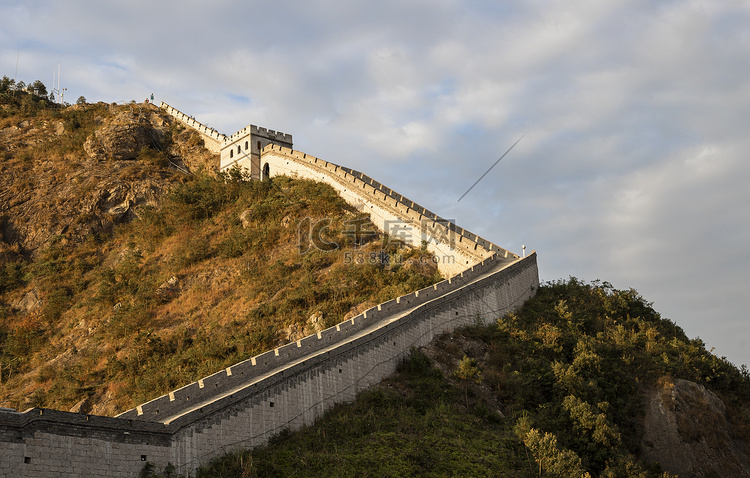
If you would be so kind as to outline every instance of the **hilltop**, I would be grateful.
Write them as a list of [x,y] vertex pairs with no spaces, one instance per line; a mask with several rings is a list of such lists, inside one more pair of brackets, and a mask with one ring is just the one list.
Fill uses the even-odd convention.
[[[39,406],[110,416],[244,359],[332,325],[372,305],[429,285],[441,278],[433,266],[409,259],[425,252],[376,234],[365,241],[348,233],[348,223],[368,221],[339,198],[331,188],[318,183],[280,178],[265,182],[250,181],[240,172],[217,174],[218,158],[205,149],[201,138],[149,104],[82,104],[61,109],[28,93],[14,98],[4,95],[0,123],[1,184],[0,189],[0,341],[0,406],[22,409]],[[326,239],[341,246],[335,251],[299,251],[299,222],[329,220]],[[399,260],[390,263],[350,260],[383,249]]]

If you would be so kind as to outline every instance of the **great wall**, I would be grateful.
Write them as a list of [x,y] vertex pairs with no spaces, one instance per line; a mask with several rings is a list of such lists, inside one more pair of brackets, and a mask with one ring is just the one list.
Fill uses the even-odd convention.
[[372,222],[384,232],[398,235],[408,243],[423,244],[439,259],[437,266],[446,279],[428,288],[385,302],[333,327],[249,359],[111,418],[36,408],[21,413],[0,409],[0,477],[137,477],[146,462],[175,465],[177,472],[187,475],[212,458],[236,449],[258,446],[285,429],[296,429],[312,423],[334,404],[353,400],[357,392],[367,389],[392,373],[411,348],[426,345],[437,335],[477,321],[491,321],[520,306],[534,294],[539,284],[536,253],[518,256],[447,221],[361,173],[293,150],[291,136],[251,125],[228,137],[164,103],[160,106],[179,121],[201,133],[209,150],[221,154],[221,170],[237,166],[248,170],[255,180],[282,175],[312,179],[331,184],[347,202],[370,215]]

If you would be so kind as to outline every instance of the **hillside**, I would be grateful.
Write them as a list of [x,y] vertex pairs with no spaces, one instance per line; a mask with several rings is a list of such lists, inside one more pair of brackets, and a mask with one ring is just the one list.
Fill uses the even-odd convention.
[[[424,253],[382,236],[356,237],[349,233],[352,222],[368,222],[323,184],[279,178],[265,183],[249,181],[242,174],[218,175],[209,167],[219,161],[202,146],[202,139],[150,105],[80,105],[61,109],[25,93],[15,97],[3,96],[0,142],[2,182],[0,190],[0,406],[21,409],[36,406],[112,415],[256,354],[334,324],[361,309],[440,280],[436,270],[410,258]],[[301,250],[300,224],[326,220],[325,241],[341,246],[335,251]],[[369,253],[384,250],[390,253],[391,262],[371,261]]]
[[[336,407],[314,425],[294,433],[281,433],[266,447],[230,454],[200,469],[198,477],[375,476],[639,477],[749,477],[750,469],[750,374],[707,351],[699,339],[689,339],[675,323],[662,317],[634,290],[616,290],[606,283],[586,284],[573,279],[544,285],[517,313],[498,318],[494,323],[469,327],[443,336],[428,347],[415,351],[396,374],[373,389],[359,395],[355,403]],[[159,476],[159,470],[151,469],[151,476]]]

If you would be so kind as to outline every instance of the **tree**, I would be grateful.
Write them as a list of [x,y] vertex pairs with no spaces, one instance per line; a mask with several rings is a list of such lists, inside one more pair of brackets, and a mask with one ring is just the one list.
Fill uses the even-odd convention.
[[584,468],[580,457],[574,452],[570,450],[559,446],[557,442],[557,437],[551,433],[541,433],[532,427],[526,434],[521,437],[525,445],[532,451],[539,466],[539,477],[544,472],[550,476],[562,478],[564,477],[591,478],[591,475]]
[[13,90],[15,86],[15,80],[7,77],[8,76],[3,76],[2,80],[0,80],[0,93]]
[[36,80],[28,86],[28,91],[33,94],[40,97],[46,97],[48,94],[47,89],[43,82],[39,80]]
[[79,105],[85,105],[87,102],[86,98],[83,96],[81,96],[77,99],[76,104]]
[[477,383],[481,383],[482,379],[482,374],[480,369],[478,368],[475,360],[465,355],[464,356],[459,363],[458,369],[454,372],[454,376],[461,380],[464,384],[465,398],[467,410],[468,410],[468,385],[470,381]]

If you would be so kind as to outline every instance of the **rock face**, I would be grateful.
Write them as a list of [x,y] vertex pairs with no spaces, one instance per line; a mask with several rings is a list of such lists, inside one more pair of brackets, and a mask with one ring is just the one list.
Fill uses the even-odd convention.
[[115,224],[132,219],[137,206],[148,204],[155,205],[162,193],[171,183],[170,178],[158,178],[148,177],[138,180],[132,180],[124,164],[89,164],[62,177],[47,177],[43,174],[37,177],[37,185],[19,191],[0,207],[0,214],[5,213],[0,221],[3,242],[10,245],[17,244],[18,250],[34,252],[55,236],[64,234],[74,240],[81,240],[91,233],[106,232]]
[[322,313],[315,313],[309,317],[306,323],[302,324],[292,324],[281,331],[282,340],[280,341],[279,346],[291,342],[299,340],[314,333],[324,330],[324,318]]
[[89,137],[84,144],[84,149],[91,158],[98,160],[112,159],[117,160],[131,160],[136,158],[141,149],[146,147],[161,146],[163,139],[163,132],[146,125],[136,123],[132,124],[106,126],[97,130],[95,134]]
[[24,313],[30,312],[41,307],[42,302],[37,289],[35,288],[26,293],[19,301],[12,304],[12,307],[17,310],[19,310]]
[[[37,119],[32,126],[26,121],[0,130],[0,146],[5,161],[0,163],[3,180],[0,184],[0,264],[44,249],[55,236],[65,236],[66,240],[81,241],[93,233],[107,233],[114,225],[131,219],[137,214],[138,206],[157,204],[164,191],[180,180],[180,174],[199,169],[211,170],[211,164],[218,165],[218,157],[209,153],[196,138],[198,134],[172,125],[172,118],[153,106],[123,106],[102,113],[93,120],[94,126],[83,144],[83,151],[50,154],[38,145],[54,144],[62,131],[68,133],[65,124]],[[146,149],[145,157],[138,156]]]
[[661,465],[662,469],[683,478],[733,477],[738,478],[750,477],[750,465],[745,444],[734,435],[732,427],[727,421],[725,405],[718,396],[697,383],[678,379],[673,381],[662,379],[660,387],[650,393],[647,398],[644,436],[642,442],[642,457],[645,462],[656,461]]

